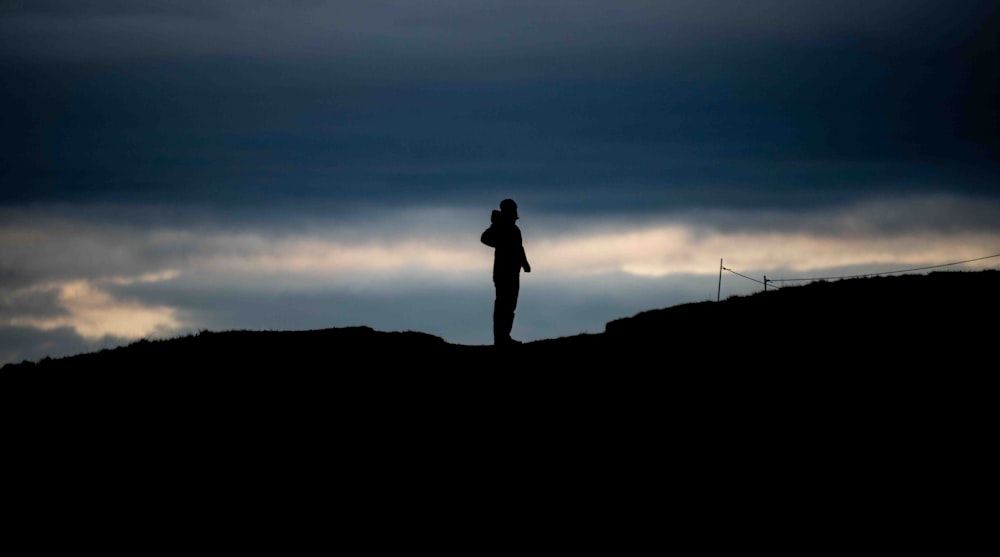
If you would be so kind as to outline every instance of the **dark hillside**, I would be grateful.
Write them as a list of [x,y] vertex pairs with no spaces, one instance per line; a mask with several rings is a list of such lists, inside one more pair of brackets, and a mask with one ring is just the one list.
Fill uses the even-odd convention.
[[[986,377],[996,337],[995,325],[1000,305],[1000,271],[952,272],[823,281],[714,302],[704,301],[648,311],[607,323],[605,332],[534,341],[513,349],[449,344],[438,337],[418,332],[381,332],[364,326],[306,331],[240,331],[210,332],[162,341],[141,341],[117,349],[6,366],[0,370],[0,381],[7,396],[73,405],[81,401],[151,405],[166,404],[256,404],[265,399],[268,408],[324,408],[335,399],[339,405],[376,401],[404,406],[447,397],[447,404],[504,405],[516,400],[546,408],[548,400],[581,405],[600,395],[602,407],[628,413],[654,411],[667,401],[674,410],[704,403],[738,408],[761,398],[782,397],[781,406],[800,403],[821,406],[843,398],[876,397],[935,384],[942,394],[960,378],[971,385]],[[811,397],[787,396],[789,390],[811,393]]]
[[921,364],[972,365],[987,354],[995,337],[994,326],[1000,304],[1000,270],[970,272],[935,272],[924,275],[885,276],[824,281],[731,297],[720,302],[703,301],[647,311],[607,323],[605,332],[529,342],[513,349],[450,344],[438,337],[418,332],[381,332],[364,326],[303,331],[242,331],[208,332],[166,340],[136,342],[128,346],[64,358],[9,364],[0,370],[5,380],[27,377],[94,377],[111,371],[131,376],[209,374],[238,376],[253,373],[318,373],[345,378],[384,373],[393,376],[446,370],[473,373],[486,370],[550,372],[600,370],[607,372],[660,366],[675,368],[680,361],[702,366],[757,366],[772,370],[808,370],[836,364],[856,366]]
[[458,346],[419,332],[382,332],[363,327],[290,332],[213,331],[165,341],[142,341],[117,349],[3,367],[0,377],[0,403],[6,418],[5,454],[11,480],[31,490],[33,500],[124,501],[179,502],[198,516],[218,510],[261,513],[314,512],[316,502],[368,516],[378,507],[476,495],[495,485],[516,504],[542,496],[591,511],[596,507],[647,509],[651,498],[713,525],[720,505],[743,521],[771,520],[775,515],[760,502],[785,509],[780,538],[790,526],[806,535],[820,523],[860,522],[883,530],[887,505],[924,516],[927,505],[953,512],[945,493],[976,493],[983,481],[995,390],[992,367],[1000,272],[987,271],[841,280],[648,311],[608,323],[604,333],[543,340],[502,352],[489,346]]
[[648,311],[608,323],[605,334],[616,344],[626,344],[649,348],[675,346],[684,351],[696,347],[731,364],[755,364],[771,370],[808,370],[836,365],[854,367],[921,365],[974,366],[988,355],[995,338],[995,323],[1000,307],[1000,271],[936,272],[924,275],[883,276],[818,282],[727,299],[721,303],[701,302]]

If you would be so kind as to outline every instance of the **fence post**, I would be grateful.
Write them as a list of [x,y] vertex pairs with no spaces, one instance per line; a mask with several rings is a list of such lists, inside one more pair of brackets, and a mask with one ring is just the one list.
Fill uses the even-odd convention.
[[717,302],[720,300],[721,294],[721,282],[723,267],[723,260],[724,259],[720,258],[719,280],[718,281]]

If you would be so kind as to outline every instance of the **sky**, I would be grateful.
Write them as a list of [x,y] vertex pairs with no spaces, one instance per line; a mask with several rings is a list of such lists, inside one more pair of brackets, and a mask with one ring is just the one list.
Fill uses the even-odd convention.
[[[515,199],[531,273],[524,273],[512,336],[527,341],[603,332],[605,323],[644,311],[832,278],[918,269],[973,270],[1000,268],[1000,4],[991,0],[772,0],[292,1],[232,0],[0,0],[0,364],[77,354],[152,339],[223,330],[302,330],[362,325],[385,331],[419,330],[458,344],[492,344],[492,250],[478,241],[502,198]],[[721,323],[710,334],[721,341],[753,323]]]

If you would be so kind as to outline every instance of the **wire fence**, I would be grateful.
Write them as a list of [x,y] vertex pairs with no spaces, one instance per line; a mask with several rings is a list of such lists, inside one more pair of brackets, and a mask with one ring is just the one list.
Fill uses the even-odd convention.
[[[960,261],[936,265],[872,273],[850,275],[800,278],[768,278],[764,275],[762,281],[723,266],[723,260],[720,259],[719,287],[717,297],[717,302],[721,296],[721,288],[722,270],[743,278],[755,282],[764,286],[765,292],[772,283],[797,282],[808,282],[828,280],[850,279],[899,274],[954,266],[1000,257],[1000,253],[982,257]],[[782,287],[771,285],[774,290]]]

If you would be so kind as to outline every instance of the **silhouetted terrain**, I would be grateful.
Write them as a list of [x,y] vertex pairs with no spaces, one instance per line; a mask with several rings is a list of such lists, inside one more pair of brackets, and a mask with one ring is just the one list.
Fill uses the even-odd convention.
[[[523,419],[523,413],[610,412],[619,420],[631,415],[644,428],[662,419],[664,412],[698,416],[698,429],[751,412],[756,419],[809,415],[821,420],[852,419],[896,405],[916,403],[933,391],[939,409],[988,391],[975,387],[990,376],[1000,297],[1000,271],[949,272],[822,281],[715,301],[696,302],[648,311],[607,323],[604,332],[542,340],[507,349],[453,344],[421,332],[381,332],[364,326],[304,331],[243,331],[209,332],[166,340],[139,341],[123,347],[69,357],[3,366],[0,379],[6,402],[89,416],[114,407],[115,413],[181,417],[211,414],[290,414],[384,408],[364,419],[378,421],[387,409],[433,415],[442,406],[477,415],[489,408],[505,419]],[[849,414],[832,410],[842,405],[852,408]]]
[[768,371],[814,372],[842,365],[843,371],[881,366],[973,365],[986,355],[995,336],[993,325],[1000,303],[1000,270],[971,272],[933,272],[928,274],[858,278],[816,282],[717,301],[696,302],[643,312],[607,323],[605,332],[542,340],[507,349],[451,344],[438,337],[418,332],[381,332],[364,326],[303,331],[243,331],[209,332],[166,340],[139,341],[124,347],[62,358],[6,365],[1,371],[5,377],[29,375],[94,377],[111,372],[125,373],[134,380],[153,374],[222,374],[240,376],[253,372],[284,373],[320,372],[343,377],[377,374],[435,373],[443,370],[473,373],[486,371],[558,373],[600,369],[603,373],[655,370],[674,374],[693,369],[721,369],[730,366]]
[[784,539],[789,527],[805,536],[831,519],[886,529],[886,519],[953,508],[947,493],[977,493],[992,460],[984,457],[992,429],[995,323],[1000,300],[1000,271],[981,271],[840,280],[653,310],[607,323],[605,332],[531,342],[514,349],[455,345],[420,332],[379,332],[363,326],[296,332],[216,331],[70,357],[5,366],[0,374],[0,405],[5,413],[5,459],[10,479],[40,502],[105,500],[110,496],[155,506],[168,501],[183,502],[184,512],[215,521],[218,505],[240,518],[270,506],[267,521],[313,513],[318,500],[350,515],[378,516],[388,504],[396,514],[444,497],[453,502],[486,493],[513,504],[541,499],[609,515],[625,509],[630,522],[650,520],[649,504],[662,504],[688,517],[707,537],[720,512],[747,524],[767,521],[775,507],[786,510],[778,535],[770,523],[764,530]]

